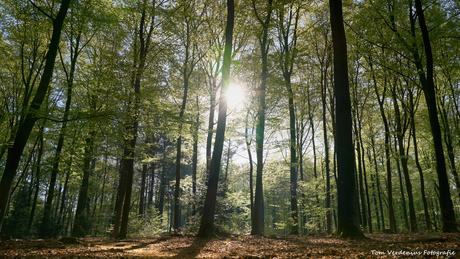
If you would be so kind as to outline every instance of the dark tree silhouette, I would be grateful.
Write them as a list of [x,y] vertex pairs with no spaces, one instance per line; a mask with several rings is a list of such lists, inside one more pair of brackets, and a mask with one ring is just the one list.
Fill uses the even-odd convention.
[[211,163],[207,192],[198,237],[211,237],[215,236],[214,221],[214,213],[216,204],[218,181],[221,163],[226,125],[227,111],[227,102],[225,93],[228,89],[230,82],[230,72],[231,60],[232,44],[234,21],[234,0],[227,0],[227,7],[228,12],[227,19],[227,25],[225,35],[225,46],[222,73],[222,85],[219,103],[218,124],[217,122],[216,136]]
[[[23,121],[19,126],[12,147],[8,148],[8,151],[6,163],[0,184],[0,231],[9,201],[11,187],[25,146],[35,123],[38,119],[37,115],[44,100],[50,84],[53,74],[55,62],[63,25],[70,4],[70,0],[63,0],[59,10],[55,18],[52,18],[53,24],[53,29],[52,36],[47,53],[45,58],[46,60],[42,76],[33,100]],[[50,18],[52,16],[46,15]]]
[[347,52],[346,40],[343,22],[342,5],[342,0],[329,0],[330,6],[330,14],[333,44],[334,58],[334,89],[336,104],[336,126],[337,124],[336,139],[338,182],[337,186],[338,192],[338,234],[343,237],[359,238],[364,236],[359,226],[359,216],[355,183],[355,162],[354,149],[352,139],[352,129],[351,106],[348,77]]
[[420,0],[415,0],[416,12],[418,17],[423,39],[425,49],[427,69],[426,78],[423,71],[418,68],[419,74],[421,80],[422,88],[424,92],[429,114],[431,129],[435,151],[437,173],[439,182],[439,198],[442,216],[443,228],[443,232],[457,232],[458,230],[453,205],[451,198],[449,185],[442,142],[441,128],[440,128],[436,103],[436,96],[434,84],[434,74],[432,50],[423,10],[422,5]]

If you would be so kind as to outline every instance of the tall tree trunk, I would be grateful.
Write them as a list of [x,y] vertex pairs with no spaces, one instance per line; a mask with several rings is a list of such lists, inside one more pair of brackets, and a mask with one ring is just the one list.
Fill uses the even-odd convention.
[[398,146],[399,154],[399,159],[401,162],[408,199],[409,205],[410,230],[413,234],[414,233],[418,232],[417,219],[416,221],[415,207],[413,197],[411,179],[410,181],[409,171],[407,163],[407,157],[405,153],[404,141],[404,137],[407,127],[406,119],[403,126],[403,124],[400,111],[396,94],[396,83],[391,91],[392,95],[393,102],[395,115],[396,133],[396,141]]
[[253,7],[256,17],[262,26],[262,38],[259,39],[262,61],[262,65],[261,80],[257,95],[258,95],[258,108],[256,130],[256,155],[257,159],[256,176],[256,182],[254,206],[254,224],[251,231],[251,235],[262,235],[264,232],[264,210],[263,187],[262,177],[263,173],[263,158],[264,142],[266,107],[266,88],[268,73],[268,54],[269,50],[268,35],[270,20],[272,12],[272,4],[273,0],[268,0],[268,7],[267,14],[264,21],[259,15],[255,6],[255,0],[252,0]]
[[126,188],[126,175],[124,172],[124,165],[125,161],[124,157],[127,157],[129,154],[128,145],[124,144],[123,158],[121,159],[119,167],[119,178],[116,198],[115,205],[115,214],[113,220],[113,229],[111,235],[113,236],[117,236],[119,232],[120,228],[122,213],[123,204],[123,200],[125,196]]
[[197,237],[211,237],[215,236],[214,217],[217,195],[218,181],[225,134],[227,111],[227,107],[226,92],[228,89],[230,82],[230,73],[232,44],[234,21],[234,0],[227,0],[227,25],[225,33],[225,45],[222,75],[222,85],[219,103],[219,108],[218,121],[216,133],[216,137],[213,154],[211,161],[211,168],[205,202],[199,231]]
[[139,109],[140,77],[138,81],[136,78],[135,89],[135,103],[132,108],[134,114],[126,128],[126,132],[128,133],[128,139],[125,140],[125,153],[127,156],[123,158],[122,169],[122,174],[124,174],[123,180],[124,192],[123,190],[124,195],[120,195],[121,199],[119,201],[122,209],[121,214],[121,219],[119,231],[116,235],[116,237],[121,238],[125,238],[127,234],[128,223],[129,213],[131,206],[131,202],[132,188],[134,173],[134,162],[136,142],[137,142]]
[[448,159],[449,159],[451,171],[454,178],[454,182],[456,183],[457,191],[457,192],[460,197],[460,181],[457,170],[454,151],[454,146],[452,142],[451,130],[449,120],[447,114],[446,108],[443,102],[440,102],[441,117],[441,121],[443,125],[444,131],[443,130],[444,136],[444,141],[446,145]]
[[[182,122],[180,120],[179,130],[179,136],[177,140],[177,144],[176,151],[177,149],[176,160],[176,166],[175,175],[176,183],[175,181],[174,204],[174,226],[173,226],[175,234],[179,234],[180,230],[180,190],[181,168],[181,161],[182,153],[181,149],[182,145],[182,137],[181,133],[182,129]],[[181,120],[184,116],[186,104],[187,103],[188,87],[189,83],[187,73],[187,65],[185,65],[184,72],[184,90],[181,108],[179,118]],[[186,56],[186,61],[188,58],[188,50]]]
[[214,121],[216,102],[216,94],[217,88],[216,77],[212,76],[210,100],[210,109],[209,113],[208,130],[207,134],[206,153],[206,168],[207,172],[206,179],[210,178],[209,177],[211,164],[212,152],[212,142],[214,127]]
[[147,211],[150,209],[153,204],[153,198],[155,194],[155,189],[154,191],[155,183],[155,178],[156,164],[151,162],[149,170],[148,187],[147,207]]
[[294,107],[293,93],[291,84],[290,77],[285,76],[285,82],[288,90],[289,100],[289,107],[290,129],[290,183],[290,194],[291,216],[293,223],[290,234],[297,235],[299,234],[298,217],[297,194],[297,187],[298,185],[297,180],[298,176],[297,171],[297,165],[296,142],[296,134],[295,123],[296,121]]
[[292,223],[290,234],[299,235],[297,195],[297,180],[298,176],[297,169],[297,156],[296,152],[297,148],[296,133],[296,119],[294,101],[294,96],[291,81],[294,65],[294,60],[295,56],[292,53],[296,51],[297,35],[297,28],[299,17],[299,8],[294,9],[293,5],[289,5],[287,8],[289,12],[286,18],[284,8],[279,9],[279,21],[278,25],[279,37],[279,42],[281,47],[280,64],[287,92],[288,100],[289,120],[290,142],[290,203]]
[[[200,122],[199,99],[197,95],[196,99],[197,111],[194,131],[193,134],[193,145],[192,166],[192,192],[194,199],[196,195],[196,183],[197,175],[198,155],[198,148],[199,134]],[[192,210],[192,214],[195,215],[196,211],[195,207],[195,203],[194,202]]]
[[132,81],[133,95],[133,101],[128,101],[128,109],[131,113],[131,117],[127,121],[125,126],[127,135],[125,140],[126,150],[126,157],[124,157],[123,170],[125,185],[124,195],[120,201],[123,205],[122,216],[120,226],[120,231],[116,234],[118,238],[125,238],[127,234],[129,214],[131,206],[132,185],[134,174],[134,164],[135,150],[137,142],[140,110],[140,93],[141,79],[144,73],[146,58],[149,51],[150,51],[151,37],[153,30],[155,14],[155,1],[152,1],[151,8],[148,12],[151,16],[150,24],[147,29],[147,0],[144,0],[142,4],[142,12],[139,24],[137,36],[139,41],[135,40],[134,43],[134,56]]
[[380,229],[385,229],[385,219],[383,209],[383,205],[381,196],[380,184],[380,180],[377,162],[377,158],[376,154],[375,147],[374,135],[372,135],[371,141],[373,156],[373,161],[375,169],[376,185],[376,189],[379,202],[380,212],[380,217],[382,220],[382,228]]
[[166,162],[167,157],[166,153],[167,149],[166,150],[167,145],[167,141],[165,140],[164,140],[163,145],[163,161],[162,170],[160,176],[160,184],[159,189],[158,200],[157,205],[158,213],[161,219],[161,222],[163,222],[163,218],[164,204],[166,190],[168,182],[166,172],[166,166],[167,160]]
[[[389,225],[391,233],[395,233],[396,231],[395,219],[394,212],[392,182],[392,175],[390,149],[391,149],[390,142],[390,131],[387,118],[385,113],[384,106],[385,95],[387,88],[387,83],[385,78],[383,87],[384,87],[381,99],[379,94],[380,90],[378,88],[372,61],[370,59],[369,62],[370,68],[371,70],[374,87],[375,92],[377,96],[377,100],[379,104],[379,110],[384,124],[385,136],[385,154],[387,183],[388,209]],[[381,186],[378,184],[377,182],[377,186]],[[374,154],[375,156],[375,149]]]
[[39,137],[38,135],[39,141],[39,145],[37,157],[35,163],[36,167],[35,168],[35,173],[36,177],[35,184],[35,190],[32,202],[32,205],[29,217],[28,226],[29,229],[31,229],[36,209],[38,198],[39,191],[40,187],[41,163],[41,162],[43,155],[43,141],[44,143],[43,131],[44,127],[43,126],[39,128]]
[[[53,161],[53,165],[51,171],[51,176],[47,198],[45,205],[43,217],[39,235],[42,237],[48,237],[52,232],[49,225],[50,224],[51,208],[53,202],[54,194],[54,187],[56,183],[57,177],[59,170],[59,166],[62,150],[64,144],[64,140],[66,136],[67,128],[67,122],[70,110],[72,99],[72,92],[73,88],[75,71],[78,57],[81,50],[79,47],[81,38],[81,31],[78,31],[75,39],[75,46],[73,50],[71,50],[71,54],[70,58],[71,62],[69,71],[65,70],[65,65],[62,61],[62,65],[66,74],[67,86],[67,98],[63,115],[61,128],[58,139],[58,143],[56,148],[55,155]],[[75,36],[71,32],[71,37]]]
[[[312,109],[310,92],[308,90],[308,97],[307,101],[308,111],[308,117],[310,125],[311,131],[311,139],[313,155],[313,174],[316,184],[315,182],[315,194],[316,204],[319,209],[320,206],[319,193],[319,189],[316,183],[318,182],[317,179],[318,179],[317,172],[317,156],[316,152],[315,131],[314,121],[313,114],[313,109]],[[321,225],[320,227],[321,222],[317,216],[316,220],[317,226],[317,232],[320,233],[321,231]]]
[[340,125],[336,133],[337,164],[338,174],[338,183],[337,187],[338,191],[338,232],[342,237],[359,238],[364,236],[360,229],[359,222],[358,208],[356,202],[357,193],[356,192],[354,170],[354,163],[355,159],[352,138],[352,129],[351,106],[348,77],[347,52],[345,33],[343,22],[342,5],[342,0],[329,0],[330,8],[330,17],[331,23],[334,54],[334,89],[336,101],[336,125]]
[[183,64],[183,68],[182,73],[184,90],[183,94],[182,103],[180,108],[179,121],[179,136],[177,140],[177,146],[175,178],[176,180],[175,184],[174,201],[174,233],[177,234],[180,232],[180,189],[181,167],[181,159],[182,155],[181,151],[182,141],[182,130],[183,124],[182,120],[184,116],[186,107],[188,94],[189,84],[189,79],[191,75],[196,64],[196,60],[192,59],[195,57],[190,52],[190,48],[193,47],[192,42],[192,30],[191,25],[188,19],[186,22],[186,39],[184,47],[185,49],[185,58]]
[[34,97],[23,122],[18,128],[13,144],[8,150],[6,162],[0,183],[0,231],[1,229],[9,201],[11,187],[25,146],[35,123],[38,119],[37,115],[44,100],[52,77],[63,24],[68,9],[70,4],[70,0],[63,0],[56,16],[53,20],[53,30],[51,39],[45,59],[46,60],[42,76]]
[[[397,167],[398,175],[399,182],[401,195],[401,202],[403,213],[403,217],[406,229],[409,230],[410,230],[410,228],[407,213],[407,207],[405,198],[405,194],[403,185],[403,181],[402,177],[400,164],[398,159],[396,159],[396,163]],[[397,153],[397,144],[395,140],[395,153]]]
[[361,138],[360,135],[360,130],[358,130],[358,125],[356,121],[356,119],[354,119],[355,136],[356,138],[355,142],[356,142],[357,159],[358,167],[358,181],[359,193],[362,217],[362,221],[361,223],[363,228],[366,229],[368,221],[367,220],[367,209],[366,204],[367,206],[366,199],[364,189],[364,183],[363,176],[361,149],[360,147],[361,143],[359,142]]
[[[381,227],[380,222],[379,212],[379,208],[377,202],[377,196],[376,194],[377,190],[375,180],[374,182],[374,177],[372,173],[370,173],[371,189],[372,200],[374,205],[375,211],[375,216],[377,223],[377,229],[380,230],[381,230],[385,227]],[[368,160],[370,165],[372,162],[372,158],[370,153],[370,149],[368,149],[367,152]],[[369,214],[371,213],[371,209],[369,207]]]
[[415,124],[415,106],[413,92],[409,90],[409,104],[410,110],[409,108],[410,118],[410,124],[412,135],[414,146],[414,154],[416,166],[419,173],[420,179],[420,187],[421,195],[424,211],[425,221],[427,230],[430,231],[432,228],[430,216],[429,214],[427,201],[425,191],[425,183],[423,171],[419,160],[418,147]]
[[254,196],[253,177],[253,161],[251,149],[252,138],[254,131],[254,127],[252,127],[251,137],[250,135],[249,137],[248,130],[248,126],[249,108],[247,111],[246,121],[245,134],[246,145],[248,154],[249,164],[249,177],[250,197],[250,202],[251,222],[251,226],[254,225]]
[[456,232],[458,231],[450,190],[445,162],[441,131],[438,118],[438,114],[436,104],[436,95],[434,81],[434,76],[433,59],[430,40],[423,10],[421,0],[415,0],[416,12],[418,17],[420,27],[422,34],[425,50],[427,67],[426,78],[423,70],[418,67],[419,75],[424,93],[429,115],[430,122],[435,152],[437,173],[438,177],[440,194],[439,199],[441,209],[443,226],[443,232]]
[[65,219],[64,217],[65,207],[66,209],[67,196],[69,181],[71,173],[71,171],[70,169],[72,165],[73,160],[73,156],[72,154],[67,163],[67,172],[65,178],[64,186],[61,200],[59,208],[59,216],[57,220],[58,220],[58,225],[61,229],[61,233],[62,231],[62,221],[63,223]]
[[323,134],[325,154],[325,159],[326,181],[326,227],[327,233],[329,236],[332,232],[332,225],[331,202],[331,189],[330,178],[329,143],[327,134],[326,109],[326,99],[327,79],[326,77],[328,65],[326,64],[325,72],[321,68],[321,82],[322,104],[322,110],[323,130]]
[[138,213],[141,218],[144,215],[145,211],[145,191],[146,187],[147,169],[148,165],[147,164],[143,164],[142,166],[141,185],[140,193],[139,206],[139,211]]
[[371,201],[369,195],[369,190],[368,185],[366,168],[365,159],[365,153],[361,130],[362,128],[361,118],[358,115],[357,121],[358,119],[359,137],[359,142],[360,144],[358,148],[362,149],[361,150],[361,159],[364,184],[366,198],[367,216],[367,220],[368,220],[367,224],[369,228],[369,233],[373,232],[372,220],[371,211]]
[[84,155],[83,162],[83,174],[82,181],[78,198],[77,206],[75,214],[73,227],[72,232],[72,236],[77,237],[83,237],[89,234],[90,227],[89,223],[85,214],[85,209],[89,206],[88,201],[89,178],[91,171],[91,161],[93,157],[94,148],[95,142],[96,133],[93,129],[88,135],[85,141]]

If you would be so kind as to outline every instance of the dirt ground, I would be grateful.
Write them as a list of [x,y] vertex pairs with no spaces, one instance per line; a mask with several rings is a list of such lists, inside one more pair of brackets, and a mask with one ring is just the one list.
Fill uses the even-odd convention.
[[67,244],[55,239],[40,239],[36,240],[16,239],[0,242],[0,258],[182,258],[297,258],[460,258],[460,234],[373,234],[367,235],[368,239],[362,240],[349,240],[323,236],[236,236],[214,239],[199,239],[195,237],[183,236],[166,236],[155,238],[129,238],[121,240],[109,238],[88,238],[78,239],[82,244]]

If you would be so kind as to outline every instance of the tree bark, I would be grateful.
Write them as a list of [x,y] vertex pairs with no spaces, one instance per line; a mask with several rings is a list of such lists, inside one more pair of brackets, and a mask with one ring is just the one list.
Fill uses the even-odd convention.
[[[200,123],[199,100],[197,95],[196,99],[197,111],[194,131],[193,134],[193,145],[192,166],[192,192],[194,199],[196,195],[197,172],[198,160],[198,149],[199,133]],[[192,210],[192,214],[195,215],[196,213],[195,203],[194,202]]]
[[150,24],[147,28],[147,0],[144,0],[142,4],[142,12],[137,34],[139,41],[139,48],[136,40],[134,44],[134,56],[133,69],[132,84],[134,100],[128,102],[128,110],[132,113],[125,126],[127,135],[125,140],[126,150],[123,166],[123,172],[125,175],[125,187],[124,196],[120,201],[123,205],[123,212],[120,225],[120,230],[117,234],[117,238],[125,238],[127,234],[129,214],[131,207],[131,202],[132,188],[134,173],[134,164],[135,150],[137,142],[140,110],[140,95],[141,79],[144,73],[147,54],[151,49],[151,36],[153,32],[155,13],[155,1],[152,1],[151,8],[148,13],[151,14],[150,20]]
[[249,165],[249,182],[250,194],[250,198],[251,226],[254,225],[254,195],[253,176],[253,161],[251,149],[252,137],[254,132],[254,126],[252,129],[251,136],[249,136],[248,131],[248,126],[249,108],[247,111],[246,121],[245,134],[245,138],[248,155]]
[[404,141],[404,137],[407,127],[406,119],[403,124],[396,94],[396,83],[392,90],[391,89],[394,108],[395,115],[396,133],[396,139],[398,147],[399,153],[399,159],[401,162],[404,178],[405,185],[407,193],[409,205],[410,230],[413,233],[417,233],[418,229],[416,217],[415,212],[415,207],[413,198],[412,187],[411,181],[409,175],[409,171],[407,161],[407,157],[405,153]]
[[[299,234],[297,195],[297,189],[298,185],[297,180],[298,176],[297,169],[297,156],[296,152],[297,148],[296,135],[296,119],[294,101],[294,96],[291,81],[291,77],[293,72],[297,38],[297,27],[300,9],[296,7],[295,14],[293,5],[289,5],[289,13],[287,18],[285,18],[285,12],[283,8],[279,12],[279,42],[281,47],[280,64],[287,92],[288,99],[289,121],[290,143],[290,204],[292,224],[290,234],[296,235]],[[287,19],[287,26],[283,25]],[[291,33],[291,28],[292,30],[292,36]]]
[[[72,93],[74,81],[74,77],[76,68],[76,64],[80,51],[79,47],[81,38],[81,31],[78,31],[75,40],[75,47],[71,54],[70,58],[71,62],[70,67],[70,71],[65,70],[67,79],[67,98],[63,115],[61,128],[58,139],[58,143],[56,149],[51,172],[51,176],[47,198],[45,205],[43,218],[40,230],[40,237],[50,237],[51,232],[49,224],[50,224],[50,218],[51,208],[54,196],[54,187],[56,183],[57,177],[59,170],[59,166],[62,150],[64,144],[64,140],[66,136],[67,128],[67,122],[69,114],[71,104],[72,100]],[[62,62],[62,66],[65,67],[64,62]],[[72,33],[71,36],[75,36]]]
[[47,54],[46,55],[46,61],[43,73],[35,95],[23,122],[19,127],[14,140],[12,147],[8,148],[8,152],[3,174],[0,183],[0,230],[1,230],[3,222],[8,205],[11,187],[25,146],[35,123],[38,119],[37,115],[44,100],[49,87],[50,82],[53,75],[54,66],[58,48],[64,20],[70,4],[70,0],[63,0],[56,17],[53,20],[53,30],[51,39]]
[[256,158],[257,162],[256,171],[256,182],[254,206],[254,224],[251,231],[251,235],[262,235],[264,232],[264,210],[263,187],[262,174],[263,176],[263,157],[265,125],[266,109],[266,88],[268,73],[268,53],[269,49],[268,38],[269,25],[272,12],[272,4],[273,0],[268,0],[268,7],[267,14],[264,20],[260,17],[255,6],[255,1],[253,0],[253,9],[256,15],[256,17],[262,26],[262,36],[259,40],[261,51],[262,63],[261,82],[257,93],[259,105],[257,114],[256,135]]
[[415,124],[415,107],[413,93],[412,91],[409,91],[409,99],[410,125],[413,139],[414,147],[414,154],[416,166],[419,173],[420,179],[420,189],[421,193],[425,219],[427,230],[431,231],[432,227],[430,216],[429,214],[427,201],[425,191],[425,183],[423,171],[419,160],[418,147]]
[[211,166],[205,202],[199,231],[197,237],[211,237],[215,236],[214,217],[217,195],[218,181],[222,157],[227,115],[227,102],[225,94],[228,89],[230,82],[230,73],[231,59],[232,45],[234,21],[234,0],[227,0],[227,25],[225,33],[225,45],[222,74],[222,85],[219,105],[218,122],[216,132],[216,136],[213,153],[211,161]]
[[[377,86],[377,81],[376,79],[372,61],[369,60],[370,67],[375,91],[379,105],[379,110],[384,124],[385,138],[385,158],[387,182],[388,209],[389,225],[391,233],[396,233],[396,229],[394,212],[392,182],[391,165],[390,148],[390,131],[387,118],[385,113],[384,106],[385,94],[387,89],[387,85],[386,78],[384,82],[382,98],[380,98],[379,90]],[[377,179],[377,185],[379,188],[379,181],[378,174],[376,171]],[[375,149],[374,151],[374,157],[375,155]],[[383,226],[385,224],[382,222]]]
[[145,211],[145,195],[147,171],[147,164],[143,164],[142,167],[141,184],[140,193],[139,206],[139,210],[138,214],[141,218],[144,215]]
[[422,34],[425,49],[427,70],[425,79],[425,73],[417,67],[423,91],[424,91],[426,103],[428,108],[430,122],[435,152],[436,162],[436,166],[439,184],[439,200],[441,209],[443,226],[443,232],[457,232],[458,229],[451,197],[445,162],[441,131],[438,118],[438,113],[436,103],[436,95],[434,81],[434,76],[433,59],[430,40],[423,10],[421,0],[415,0],[416,12],[418,16],[419,23]]
[[331,202],[331,194],[330,171],[329,147],[329,145],[327,130],[326,112],[327,80],[326,76],[328,68],[328,62],[324,65],[326,65],[325,70],[321,69],[321,76],[322,110],[323,130],[323,134],[325,153],[325,159],[326,181],[326,199],[325,203],[326,207],[326,231],[329,236],[332,232],[332,225]]
[[91,161],[93,156],[96,134],[96,133],[93,129],[88,135],[85,141],[84,155],[83,162],[83,176],[79,194],[72,232],[72,237],[83,237],[89,234],[90,227],[89,223],[85,214],[85,210],[89,204],[88,203],[88,199],[89,179],[91,171]]
[[43,155],[43,141],[44,143],[43,131],[44,127],[40,127],[39,132],[39,137],[38,135],[39,141],[39,145],[37,157],[35,163],[36,167],[35,172],[36,177],[35,184],[35,190],[32,202],[32,205],[29,217],[28,226],[29,229],[31,229],[36,209],[40,187],[41,164],[41,162]]
[[336,137],[337,160],[338,178],[337,192],[338,200],[338,232],[341,237],[360,238],[364,237],[359,225],[359,221],[358,208],[356,202],[357,193],[356,192],[354,170],[355,172],[355,162],[354,149],[352,139],[352,129],[351,106],[348,77],[347,50],[345,32],[343,23],[342,4],[342,0],[329,0],[330,8],[330,17],[331,23],[334,54],[334,88],[336,103],[336,124],[341,126],[337,128]]

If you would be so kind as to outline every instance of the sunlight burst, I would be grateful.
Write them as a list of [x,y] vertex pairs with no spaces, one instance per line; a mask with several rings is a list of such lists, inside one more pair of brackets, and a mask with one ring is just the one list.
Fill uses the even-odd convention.
[[231,82],[228,89],[226,96],[227,100],[227,104],[229,108],[230,109],[235,110],[239,110],[243,108],[244,106],[245,96],[246,94],[244,88],[239,84],[235,82]]

